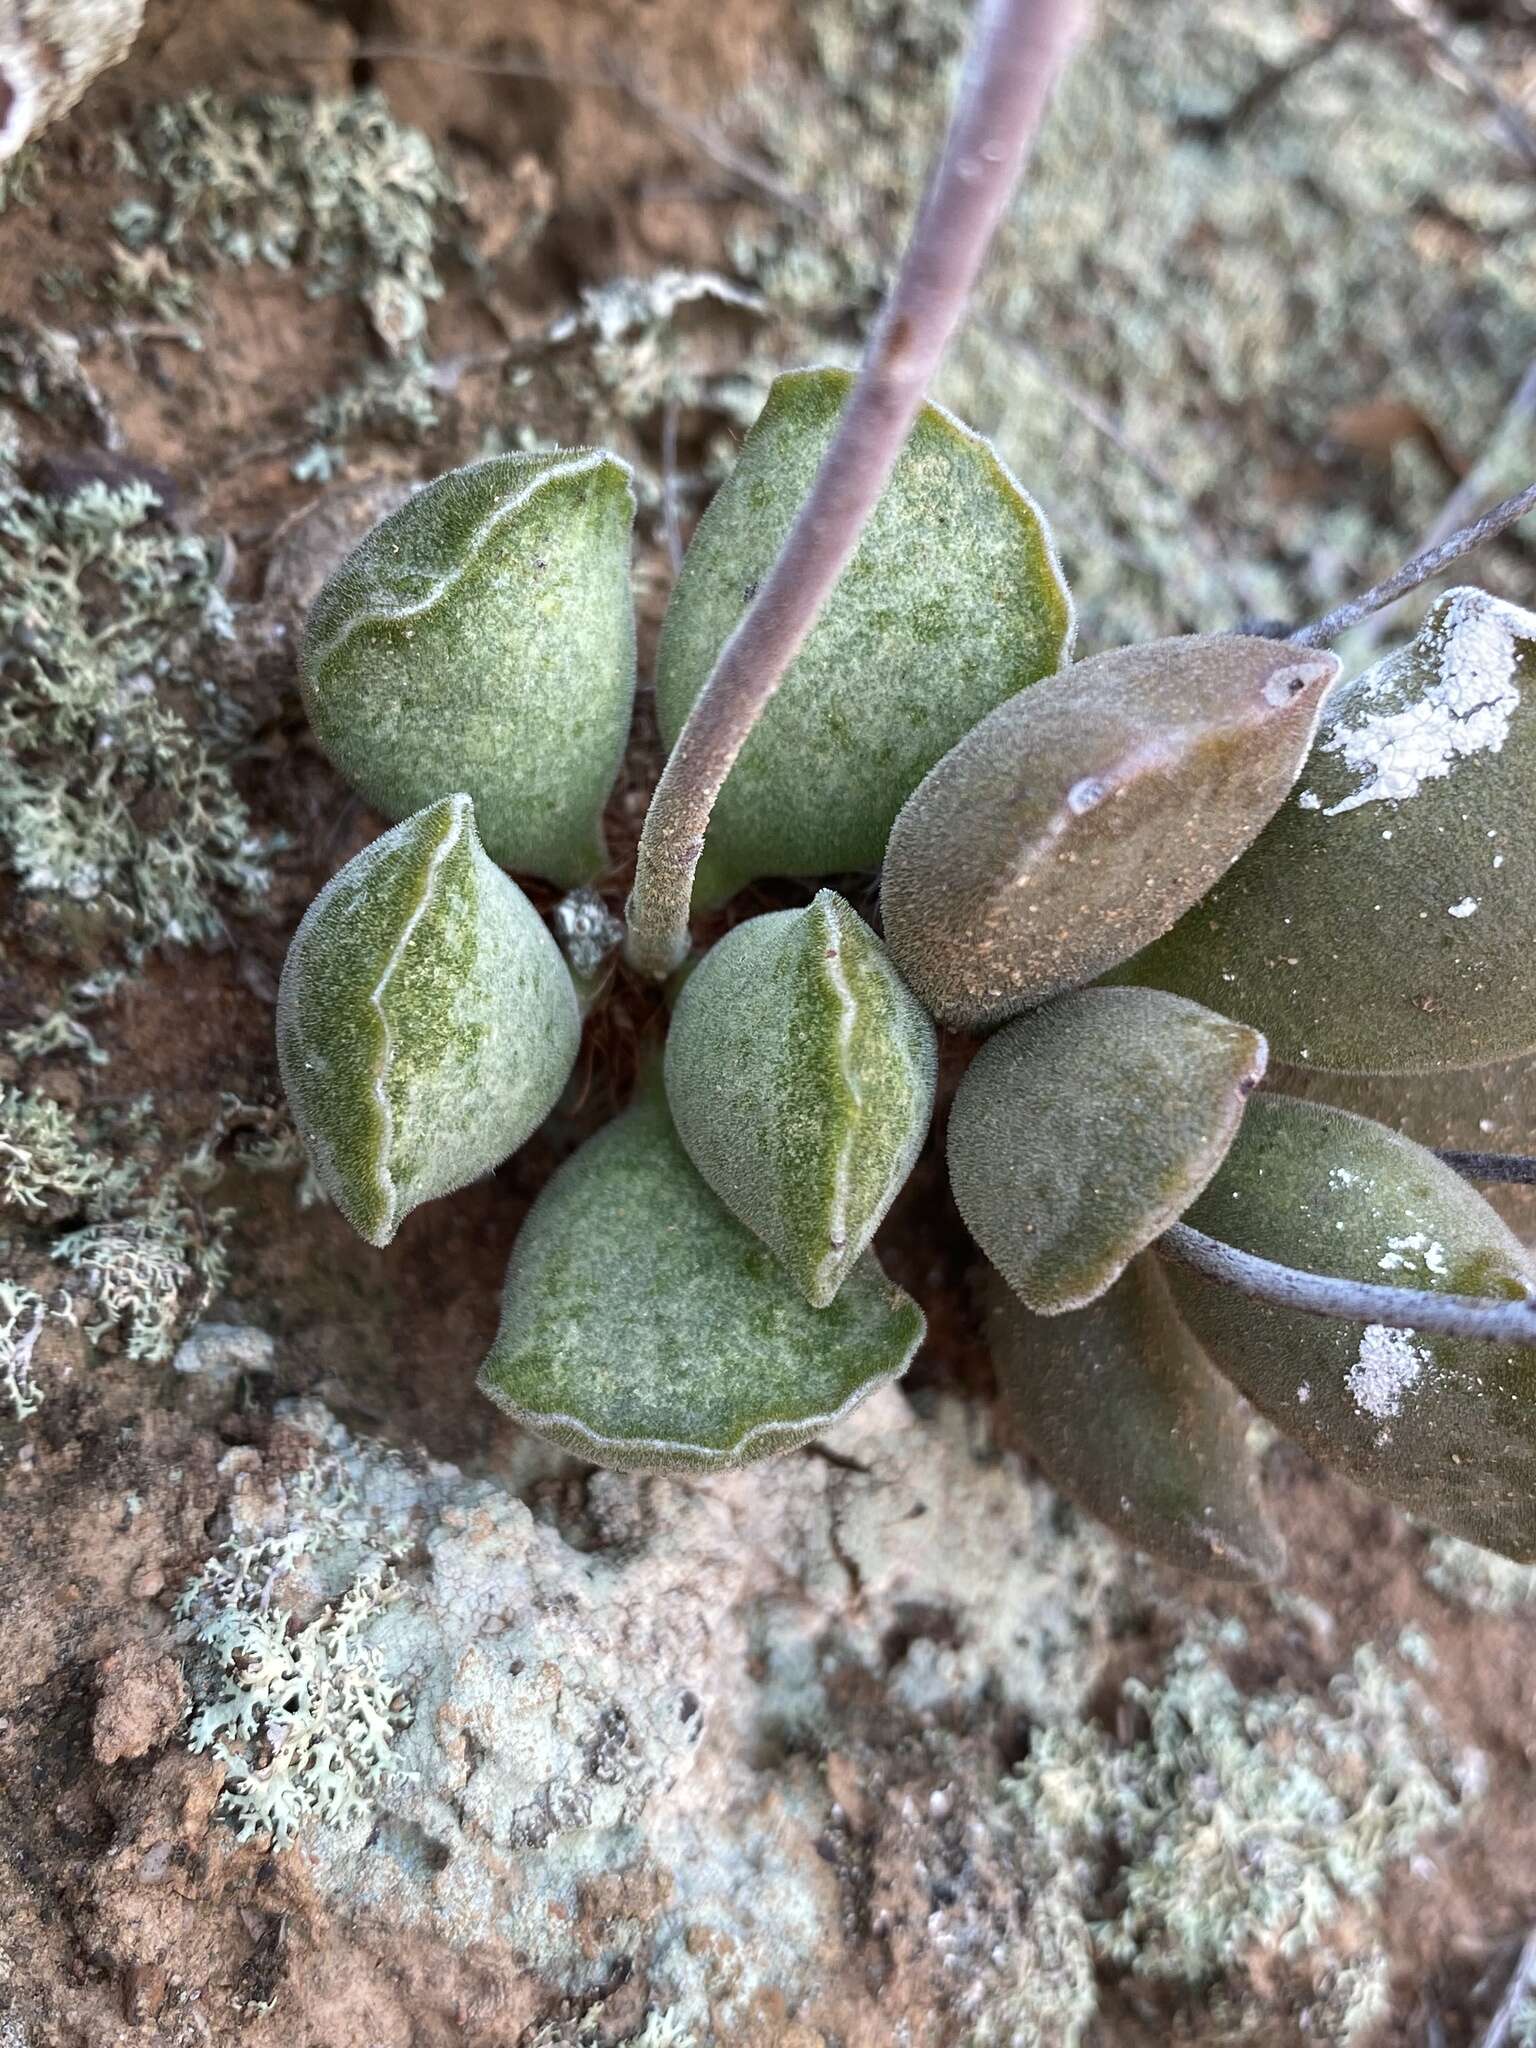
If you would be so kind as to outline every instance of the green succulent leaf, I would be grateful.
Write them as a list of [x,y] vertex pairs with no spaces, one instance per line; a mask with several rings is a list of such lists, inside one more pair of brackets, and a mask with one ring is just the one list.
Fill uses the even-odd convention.
[[[1282,1093],[1324,1103],[1370,1117],[1428,1147],[1515,1154],[1531,1153],[1536,1132],[1536,1057],[1528,1055],[1475,1068],[1394,1075],[1349,1074],[1295,1067],[1271,1068],[1265,1083]],[[1526,1244],[1536,1240],[1536,1185],[1484,1182],[1482,1195]]]
[[1146,1253],[1133,1261],[1107,1293],[1082,1310],[1049,1318],[1032,1314],[996,1275],[988,1275],[984,1309],[989,1343],[1005,1405],[1027,1447],[1054,1485],[1136,1547],[1176,1567],[1230,1580],[1276,1579],[1285,1569],[1285,1549],[1264,1505],[1244,1407],[1180,1320],[1158,1259]]
[[575,990],[555,943],[522,891],[486,856],[477,839],[472,802],[462,793],[437,802],[374,841],[335,875],[311,906],[290,945],[278,996],[277,1049],[284,1086],[317,1178],[347,1219],[371,1245],[386,1245],[409,1210],[489,1172],[525,1140],[553,1108],[574,1064],[580,1028]]
[[[988,710],[1068,660],[1074,629],[1073,608],[1045,520],[986,442],[931,403],[924,407],[858,548],[797,657],[748,740],[715,805],[695,886],[695,908],[706,909],[760,875],[820,875],[877,868],[896,812],[933,763]],[[808,492],[853,380],[846,371],[819,368],[778,377],[731,473],[700,521],[664,623],[657,659],[656,701],[663,739],[671,748],[721,649],[753,597]]]
[[[1325,1319],[1264,1304],[1171,1265],[1173,1293],[1190,1327],[1220,1369],[1282,1430],[1368,1488],[1461,1537],[1514,1557],[1536,1557],[1536,1350]],[[1409,1139],[1346,1111],[1261,1094],[1252,1100],[1226,1160],[1185,1220],[1240,1249],[1302,1270],[1433,1292],[1522,1300],[1536,1284],[1536,1264],[1484,1200],[1455,1173]]]
[[927,775],[895,820],[881,876],[886,940],[904,977],[938,1019],[956,1028],[982,1030],[1097,976],[1166,931],[1209,888],[1275,813],[1305,759],[1323,696],[1339,672],[1336,658],[1257,638],[1213,634],[1149,643],[1093,656],[1001,705],[962,738]]
[[663,1092],[653,1085],[627,1113],[601,1131],[555,1174],[527,1217],[508,1266],[499,1333],[478,1377],[481,1390],[527,1429],[603,1465],[653,1470],[711,1470],[752,1462],[804,1444],[905,1368],[923,1337],[923,1314],[866,1253],[829,1308],[810,1309],[768,1250],[723,1207],[694,1168],[674,1131]]
[[1081,1308],[1106,1292],[1130,1261],[1182,1213],[1214,1174],[1237,1132],[1247,1098],[1264,1072],[1266,1049],[1260,1034],[1180,998],[1143,990],[1089,989],[1066,997],[1003,1028],[982,1046],[958,1089],[949,1122],[948,1157],[952,1187],[963,1218],[986,1256],[1030,1309],[1046,1317]]
[[691,974],[677,1002],[666,1048],[665,1083],[678,1134],[700,1173],[733,1214],[773,1250],[813,1307],[826,1307],[859,1260],[915,1163],[931,1117],[938,1068],[935,1027],[895,972],[881,943],[841,896],[823,889],[808,908],[755,917],[730,931]]
[[1536,615],[1463,587],[1437,601],[1415,641],[1340,689],[1328,707],[1318,741],[1294,793],[1256,844],[1195,910],[1125,971],[1125,978],[1216,1002],[1265,1031],[1279,1060],[1341,1070],[1390,1071],[1472,1066],[1536,1049]]
[[321,745],[352,786],[386,815],[399,819],[456,790],[472,796],[483,845],[500,864],[569,887],[590,880],[606,862],[600,817],[627,741],[634,693],[635,645],[628,562],[634,503],[628,466],[600,450],[499,456],[440,477],[377,525],[327,581],[310,612],[301,658],[305,704]]

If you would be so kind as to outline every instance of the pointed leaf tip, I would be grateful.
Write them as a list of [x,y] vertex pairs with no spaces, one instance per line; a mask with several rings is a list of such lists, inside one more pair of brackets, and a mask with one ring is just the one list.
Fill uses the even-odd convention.
[[387,815],[399,819],[455,789],[472,795],[484,846],[500,864],[568,887],[591,880],[605,860],[600,818],[627,742],[634,690],[635,648],[628,561],[634,502],[628,466],[599,450],[499,456],[439,477],[376,526],[329,579],[311,610],[301,655],[306,710],[324,749],[355,789]]
[[1336,658],[1257,638],[1209,635],[1150,643],[1091,657],[1002,704],[959,741],[930,772],[895,819],[881,877],[886,941],[904,977],[936,1017],[955,1028],[983,1030],[1099,975],[1168,929],[1215,881],[1274,814],[1305,758],[1324,694],[1339,672]]
[[713,1470],[743,1465],[795,1448],[820,1434],[880,1385],[904,1372],[924,1334],[923,1314],[866,1253],[828,1308],[811,1309],[769,1252],[713,1196],[676,1138],[663,1094],[654,1087],[561,1167],[535,1203],[512,1250],[497,1338],[480,1371],[480,1389],[524,1427],[601,1465],[648,1470]]
[[1248,1415],[1231,1386],[1218,1374],[1178,1316],[1156,1256],[1144,1253],[1129,1266],[1109,1291],[1085,1309],[1049,1318],[1033,1315],[995,1274],[989,1275],[984,1302],[988,1338],[1006,1409],[1029,1450],[1052,1483],[1132,1545],[1175,1567],[1229,1580],[1272,1580],[1284,1573],[1285,1548],[1263,1502],[1257,1457],[1247,1444]]
[[554,941],[521,890],[489,860],[477,840],[472,803],[462,793],[431,805],[363,850],[327,884],[298,927],[285,962],[278,1000],[277,1049],[284,1087],[318,1180],[351,1224],[371,1245],[386,1245],[410,1209],[487,1173],[525,1140],[553,1108],[574,1064],[580,1029],[575,990]]
[[1131,1259],[1174,1222],[1215,1173],[1237,1130],[1249,1095],[1265,1070],[1265,1045],[1259,1034],[1182,999],[1151,991],[1091,989],[1063,998],[1003,1028],[982,1046],[962,1081],[949,1119],[948,1158],[956,1204],[982,1250],[1029,1308],[1047,1316],[1082,1307],[1109,1288]]
[[1123,978],[1215,1002],[1266,1031],[1277,1060],[1344,1071],[1398,1072],[1475,1066],[1536,1051],[1536,616],[1471,587],[1442,596],[1412,643],[1339,689],[1295,791],[1248,853],[1174,929],[1125,968]]
[[[851,561],[740,755],[715,806],[695,887],[695,907],[706,909],[758,875],[830,875],[878,867],[895,813],[932,764],[990,708],[1067,660],[1075,628],[1071,602],[1044,517],[984,441],[935,405],[925,406]],[[805,498],[853,381],[846,371],[815,368],[780,376],[692,541],[665,620],[657,657],[656,696],[663,739],[671,748],[722,647],[756,592]]]
[[775,1252],[812,1307],[824,1307],[853,1270],[915,1163],[931,1118],[937,1067],[936,1033],[926,1014],[898,977],[878,939],[842,898],[823,889],[809,908],[758,916],[732,929],[693,971],[678,1000],[666,1048],[666,1087],[679,1135],[703,1177],[728,1208]]

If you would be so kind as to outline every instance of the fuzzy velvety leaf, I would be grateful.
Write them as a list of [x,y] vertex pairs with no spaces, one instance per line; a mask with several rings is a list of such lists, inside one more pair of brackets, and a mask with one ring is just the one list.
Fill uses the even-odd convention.
[[989,1343],[1005,1404],[1029,1450],[1055,1485],[1131,1544],[1177,1567],[1229,1579],[1272,1579],[1285,1569],[1285,1549],[1265,1510],[1244,1407],[1181,1322],[1157,1258],[1142,1254],[1090,1307],[1049,1318],[1031,1313],[996,1275],[989,1275],[984,1305]]
[[[1278,1092],[1346,1109],[1372,1118],[1428,1147],[1519,1154],[1536,1152],[1536,1058],[1528,1056],[1475,1068],[1392,1075],[1345,1074],[1295,1067],[1270,1068],[1265,1084]],[[1485,1198],[1526,1244],[1536,1239],[1536,1185],[1476,1183]]]
[[666,1047],[666,1088],[678,1134],[705,1180],[728,1208],[776,1253],[812,1306],[825,1307],[861,1256],[912,1168],[931,1118],[938,1059],[933,1024],[897,975],[878,939],[842,898],[824,889],[809,908],[761,915],[734,928],[691,974],[677,1002]]
[[1317,744],[1294,793],[1250,852],[1169,935],[1130,965],[1125,977],[1215,1002],[1266,1031],[1277,1059],[1344,1070],[1393,1071],[1476,1065],[1536,1050],[1536,617],[1474,589],[1457,589],[1435,604],[1415,641],[1341,689],[1328,706]]
[[1248,1096],[1265,1070],[1265,1045],[1259,1034],[1180,998],[1143,990],[1089,989],[1066,997],[1005,1027],[983,1045],[959,1086],[948,1127],[950,1181],[962,1215],[981,1248],[1029,1308],[1047,1316],[1082,1307],[1104,1292],[1132,1259],[1178,1217],[1210,1179],[1233,1140]]
[[382,836],[342,868],[311,905],[290,946],[279,993],[277,1047],[285,1089],[318,1179],[348,1220],[371,1245],[387,1245],[410,1208],[485,1174],[525,1140],[549,1113],[573,1066],[580,1030],[575,991],[556,945],[524,894],[480,849],[468,796],[446,797]]
[[677,1138],[660,1087],[651,1087],[631,1110],[588,1142],[551,1180],[527,1218],[509,1261],[499,1333],[479,1375],[480,1388],[524,1427],[604,1465],[656,1470],[713,1469],[749,1463],[805,1443],[907,1366],[924,1332],[922,1313],[866,1253],[827,1309],[811,1309],[770,1252],[728,1212],[700,1177]]
[[627,740],[634,687],[634,625],[628,566],[633,503],[628,466],[598,450],[500,456],[440,477],[375,527],[325,584],[310,613],[302,657],[305,703],[316,734],[338,768],[369,802],[396,819],[455,790],[472,796],[484,846],[503,865],[568,886],[591,879],[605,860],[600,818]]
[[[1511,1556],[1536,1557],[1536,1350],[1337,1321],[1271,1307],[1170,1264],[1169,1275],[1181,1312],[1218,1367],[1281,1429],[1364,1485],[1453,1533]],[[1229,1156],[1185,1220],[1239,1249],[1303,1270],[1413,1289],[1503,1299],[1523,1299],[1536,1280],[1532,1259],[1478,1194],[1421,1146],[1350,1112],[1260,1094],[1251,1100]]]
[[[926,405],[854,555],[794,663],[750,736],[715,805],[694,892],[698,908],[720,901],[756,875],[826,875],[878,866],[895,812],[932,764],[987,710],[1067,660],[1074,628],[1071,604],[1044,519],[987,444],[938,407]],[[665,620],[657,658],[657,707],[663,738],[672,746],[725,641],[756,592],[807,493],[852,382],[847,372],[823,368],[778,377],[729,477],[700,521]]]
[[895,821],[882,872],[882,904],[887,942],[905,978],[936,1016],[957,1028],[983,1029],[1098,975],[1170,928],[1246,847],[1274,813],[1304,760],[1323,694],[1339,671],[1335,658],[1256,638],[1210,635],[1148,643],[1091,657],[999,707],[956,744],[923,781]]

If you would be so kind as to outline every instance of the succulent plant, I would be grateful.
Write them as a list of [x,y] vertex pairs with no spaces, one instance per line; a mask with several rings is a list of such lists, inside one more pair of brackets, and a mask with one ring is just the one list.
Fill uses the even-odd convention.
[[[610,1465],[713,1470],[802,1444],[908,1364],[925,1326],[868,1248],[927,1139],[943,1026],[962,1077],[948,1125],[952,1189],[987,1263],[983,1314],[1008,1413],[1055,1483],[1140,1547],[1179,1566],[1259,1578],[1281,1569],[1244,1403],[1362,1486],[1514,1558],[1536,1558],[1536,1262],[1464,1175],[1536,1179],[1536,1162],[1449,1156],[1314,1094],[1338,1067],[1390,1121],[1461,1124],[1465,1067],[1532,1052],[1536,619],[1476,589],[1451,591],[1411,642],[1339,688],[1331,618],[1283,639],[1209,633],[1070,660],[1074,615],[1045,518],[974,434],[920,399],[1009,187],[1051,65],[1021,34],[1018,0],[991,0],[926,211],[857,383],[828,370],[781,377],[685,558],[661,634],[656,694],[669,755],[638,848],[625,948],[633,972],[674,979],[671,1030],[631,1106],[555,1171],[512,1246],[500,1328],[479,1384],[526,1428]],[[294,939],[279,1014],[282,1072],[322,1180],[369,1242],[385,1243],[407,1208],[490,1168],[553,1107],[575,1055],[577,995],[546,931],[497,862],[567,883],[594,879],[630,684],[627,481],[610,457],[559,453],[454,473],[386,519],[320,593],[305,644],[308,700],[331,755],[364,795],[406,818],[328,884]],[[735,922],[704,956],[689,958],[688,915],[761,876],[817,878],[881,866],[884,938],[833,891]],[[1356,618],[1444,565],[1450,542],[1338,615]],[[622,1001],[625,980],[583,977],[584,1001]],[[1444,1097],[1369,1078],[1427,1069]],[[1058,58],[1075,10],[1049,7]]]

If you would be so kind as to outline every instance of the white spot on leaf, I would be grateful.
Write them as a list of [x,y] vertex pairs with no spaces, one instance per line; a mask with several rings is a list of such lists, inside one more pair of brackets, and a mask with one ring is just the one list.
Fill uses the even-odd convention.
[[1417,1383],[1432,1356],[1428,1350],[1413,1343],[1414,1332],[1410,1329],[1399,1330],[1372,1323],[1363,1330],[1357,1358],[1346,1375],[1346,1384],[1359,1412],[1385,1420],[1399,1415],[1405,1394]]
[[[1333,817],[1374,801],[1402,801],[1414,796],[1425,782],[1447,776],[1461,758],[1501,751],[1521,698],[1514,680],[1518,640],[1536,640],[1536,615],[1469,587],[1454,590],[1409,650],[1379,667],[1374,680],[1351,693],[1331,731],[1319,742],[1362,778],[1359,789],[1324,812]],[[1401,685],[1415,685],[1427,662],[1434,663],[1435,679],[1410,702],[1402,702]],[[1378,699],[1397,700],[1399,708],[1370,711],[1363,706]]]

